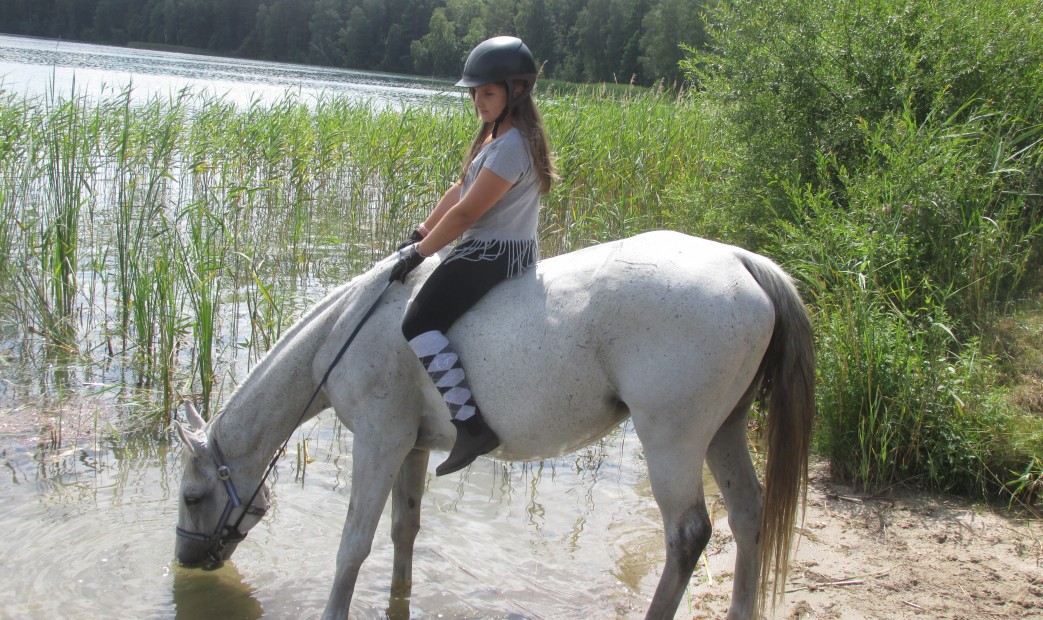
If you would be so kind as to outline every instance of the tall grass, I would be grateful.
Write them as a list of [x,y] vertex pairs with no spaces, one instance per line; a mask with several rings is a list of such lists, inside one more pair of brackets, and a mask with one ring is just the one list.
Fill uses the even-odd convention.
[[13,95],[4,95],[3,101],[0,105],[0,126],[5,130],[0,136],[0,281],[6,281],[11,275],[12,250],[20,227],[17,196],[21,190],[18,171],[27,164],[28,141],[26,135],[31,127],[28,121],[30,117],[30,106]]
[[546,202],[543,224],[549,252],[556,253],[657,228],[696,228],[701,207],[695,199],[696,190],[713,182],[711,155],[715,147],[714,131],[698,99],[687,93],[640,89],[608,90],[604,88],[582,90],[548,101],[543,114],[553,143],[561,180]]
[[[168,414],[183,394],[199,395],[207,413],[218,407],[222,392],[265,352],[309,301],[371,264],[420,221],[459,174],[459,164],[477,123],[466,99],[399,110],[332,97],[305,103],[291,96],[274,103],[237,106],[222,99],[187,92],[141,100],[128,89],[93,102],[75,93],[63,98],[24,100],[5,95],[0,112],[4,172],[3,207],[11,216],[3,228],[4,258],[20,267],[6,271],[29,338],[44,335],[39,343],[59,341],[82,356],[80,363],[116,374],[126,397],[145,400],[157,414]],[[677,226],[685,216],[670,203],[690,185],[707,182],[698,154],[711,138],[693,99],[673,93],[628,89],[609,97],[577,93],[542,99],[563,180],[545,202],[545,256],[654,227]]]

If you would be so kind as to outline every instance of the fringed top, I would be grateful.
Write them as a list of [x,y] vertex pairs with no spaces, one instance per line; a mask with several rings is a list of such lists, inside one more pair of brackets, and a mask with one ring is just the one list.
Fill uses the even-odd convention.
[[538,235],[537,235],[540,205],[539,181],[527,143],[517,128],[512,128],[483,147],[473,160],[463,182],[462,195],[466,195],[482,168],[486,168],[513,184],[506,194],[463,234],[461,243],[451,252],[446,261],[461,259],[475,261],[494,260],[508,254],[510,266],[509,278],[519,275],[536,263],[539,257]]
[[448,262],[455,260],[480,261],[488,261],[495,260],[507,255],[508,265],[507,277],[512,278],[520,275],[533,266],[539,259],[538,239],[507,241],[492,240],[482,241],[473,239],[459,243],[443,261]]

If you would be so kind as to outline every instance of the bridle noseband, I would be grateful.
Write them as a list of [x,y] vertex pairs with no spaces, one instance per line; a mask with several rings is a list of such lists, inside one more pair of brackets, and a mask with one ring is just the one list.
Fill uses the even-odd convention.
[[221,553],[228,544],[241,542],[247,536],[239,528],[247,514],[262,518],[269,508],[267,502],[263,508],[255,506],[253,502],[260,490],[260,486],[234,524],[229,524],[233,510],[243,506],[231,477],[231,473],[217,440],[216,429],[212,435],[208,444],[217,467],[217,475],[224,485],[228,498],[217,526],[211,535],[192,531],[176,526],[176,535],[192,540],[209,544],[206,556],[213,564],[218,565],[222,562]]

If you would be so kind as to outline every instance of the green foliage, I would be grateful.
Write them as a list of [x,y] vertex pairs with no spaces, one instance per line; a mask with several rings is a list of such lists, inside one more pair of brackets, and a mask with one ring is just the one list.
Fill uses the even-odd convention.
[[731,170],[715,197],[735,206],[721,211],[724,230],[738,230],[744,221],[753,227],[741,240],[774,254],[803,282],[819,333],[820,411],[819,442],[839,474],[870,487],[912,480],[931,488],[982,495],[1019,490],[1005,483],[1043,450],[1043,422],[1034,414],[1014,411],[1004,394],[1003,351],[986,348],[998,318],[1040,287],[1043,258],[1043,175],[1043,110],[1038,106],[1043,78],[1043,10],[1036,2],[997,0],[983,2],[882,0],[855,3],[770,0],[720,2],[709,21],[714,53],[692,52],[684,64],[707,98],[719,104],[721,133],[731,145],[720,167]]
[[793,202],[801,209],[802,226],[787,225],[781,251],[791,259],[791,269],[805,281],[809,305],[814,308],[820,373],[818,443],[821,451],[830,456],[834,472],[868,487],[883,487],[896,481],[913,482],[935,489],[983,496],[1000,485],[998,475],[1011,456],[1005,449],[1014,434],[1011,416],[994,389],[1000,378],[993,360],[982,353],[975,339],[958,340],[941,296],[923,274],[902,272],[908,240],[901,232],[901,216],[884,228],[891,214],[885,212],[863,220],[853,218],[826,195],[794,188]]
[[1043,458],[1035,457],[1016,478],[1007,483],[1011,489],[1012,501],[1016,498],[1021,499],[1023,503],[1030,506],[1043,501]]
[[170,411],[185,393],[200,393],[206,410],[213,411],[226,373],[237,363],[251,363],[266,351],[309,298],[299,290],[320,264],[326,280],[343,281],[385,254],[458,175],[459,158],[475,126],[467,108],[448,105],[397,111],[339,99],[323,99],[306,105],[294,99],[239,108],[223,100],[183,93],[169,99],[157,97],[132,104],[129,90],[98,102],[76,95],[26,100],[0,93],[1,207],[5,216],[1,230],[4,319],[15,318],[26,351],[60,348],[81,357],[86,369],[121,364],[126,394],[155,400],[160,411]]
[[543,215],[544,248],[555,253],[658,228],[692,229],[698,208],[690,194],[691,189],[711,182],[702,154],[712,149],[712,129],[701,114],[698,103],[684,95],[626,88],[613,90],[600,87],[583,89],[566,96],[555,97],[544,103],[545,119],[554,149],[561,180],[547,198]]
[[[1032,0],[943,1],[927,3],[914,0],[873,0],[865,2],[794,0],[720,1],[710,16],[709,31],[714,42],[712,52],[694,54],[684,63],[713,97],[729,103],[728,114],[738,141],[752,147],[743,155],[749,159],[747,185],[764,187],[792,172],[815,180],[816,153],[821,151],[836,157],[840,164],[853,170],[867,153],[859,125],[879,123],[886,117],[907,114],[914,124],[924,124],[929,118],[962,120],[984,107],[1026,115],[1016,120],[1030,128],[1043,120],[1038,102],[1043,82],[1043,9]],[[777,188],[769,196],[772,207],[781,207],[786,198]]]

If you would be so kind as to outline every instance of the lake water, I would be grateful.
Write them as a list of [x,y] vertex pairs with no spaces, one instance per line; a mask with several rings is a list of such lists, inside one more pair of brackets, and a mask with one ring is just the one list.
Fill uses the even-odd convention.
[[[108,385],[70,385],[50,375],[62,372],[42,359],[32,400],[10,398],[22,392],[0,388],[0,459],[5,475],[0,481],[0,571],[0,618],[293,618],[318,616],[328,593],[350,489],[351,437],[328,412],[301,428],[290,442],[290,453],[279,466],[271,511],[240,546],[233,561],[213,573],[179,568],[173,560],[180,449],[167,435],[123,436]],[[443,618],[642,618],[662,568],[663,546],[659,515],[650,491],[640,448],[633,432],[626,426],[581,453],[541,463],[511,464],[482,459],[460,474],[428,480],[414,567],[414,589],[409,610],[390,610],[392,617]],[[164,97],[183,90],[202,91],[242,104],[277,101],[289,95],[308,101],[332,94],[390,106],[409,106],[454,92],[448,81],[0,36],[0,83],[8,94],[33,97],[75,94],[93,97],[132,88],[133,98]],[[356,590],[352,617],[373,618],[388,614],[391,562],[388,507]],[[0,378],[9,383],[7,371],[25,351],[6,341],[0,352]],[[303,471],[294,457],[305,444],[312,460]]]
[[[332,581],[335,551],[347,509],[351,462],[350,435],[340,430],[327,413],[318,420],[305,425],[291,443],[291,453],[280,465],[270,512],[221,570],[209,572],[179,568],[172,559],[180,466],[165,442],[138,439],[125,441],[84,439],[52,448],[46,438],[6,436],[3,442],[4,481],[0,482],[0,522],[4,529],[0,618],[309,618],[319,616]],[[408,613],[394,617],[511,618],[642,617],[663,561],[658,517],[636,443],[628,433],[617,432],[612,438],[580,455],[545,463],[503,464],[482,458],[465,473],[430,480],[425,496],[422,529],[416,546],[413,595]],[[353,605],[353,618],[383,617],[389,601],[392,554],[388,508],[360,578]],[[294,467],[293,445],[307,440],[312,458],[301,481]],[[70,419],[95,407],[86,402],[79,412],[65,412]]]
[[391,105],[418,104],[448,93],[459,96],[451,81],[381,73],[155,51],[0,35],[0,87],[13,94],[42,96],[75,93],[90,96],[117,93],[129,86],[136,97],[172,96],[184,89],[208,94],[241,104],[257,101],[269,103],[293,94],[306,102],[327,94]]

